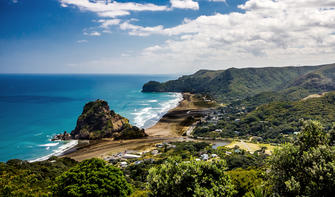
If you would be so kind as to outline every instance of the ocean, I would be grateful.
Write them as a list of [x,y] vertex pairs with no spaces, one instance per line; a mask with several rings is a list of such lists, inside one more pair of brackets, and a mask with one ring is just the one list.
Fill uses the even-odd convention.
[[163,81],[174,79],[178,76],[166,75],[47,75],[31,74],[27,75],[11,74],[1,74],[0,80],[0,161],[6,161],[10,159],[19,159],[33,161],[42,160],[47,158],[52,155],[59,155],[64,151],[76,145],[77,141],[59,142],[54,142],[50,141],[51,137],[56,134],[66,131],[70,132],[75,128],[77,119],[86,103],[98,99],[102,99],[107,101],[111,109],[129,119],[132,124],[143,128],[147,128],[154,125],[168,110],[175,107],[183,97],[178,93],[142,93],[141,90],[143,84],[151,80]]

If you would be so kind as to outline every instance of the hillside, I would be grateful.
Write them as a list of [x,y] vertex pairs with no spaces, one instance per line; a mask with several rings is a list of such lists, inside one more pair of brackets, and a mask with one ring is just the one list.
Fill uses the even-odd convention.
[[325,65],[320,68],[313,71],[307,73],[301,76],[296,79],[289,82],[281,89],[277,91],[267,91],[251,96],[245,98],[240,100],[233,101],[231,104],[235,106],[243,105],[245,107],[250,111],[259,105],[268,103],[276,101],[296,101],[306,97],[313,94],[322,94],[322,93],[335,90],[335,63],[330,65]]
[[227,103],[250,97],[266,92],[277,92],[280,100],[285,99],[292,100],[302,98],[312,93],[319,93],[335,89],[335,72],[335,64],[330,65],[293,67],[283,67],[251,68],[241,68],[243,69],[232,68],[225,70],[212,71],[210,70],[201,70],[191,75],[183,76],[176,80],[173,80],[162,83],[151,81],[147,83],[143,86],[143,92],[187,92],[207,94],[219,101]]
[[222,131],[219,135],[222,137],[231,137],[238,136],[242,137],[251,136],[257,136],[262,137],[265,141],[280,142],[284,139],[282,135],[288,135],[299,131],[302,119],[307,120],[316,120],[321,122],[325,126],[326,130],[332,129],[332,124],[335,119],[335,92],[330,92],[321,96],[307,99],[303,99],[296,101],[277,101],[261,105],[248,113],[243,110],[239,110],[242,106],[236,107],[235,111],[229,106],[221,109],[221,112],[226,114],[220,119],[216,125],[211,125],[205,124],[199,125],[194,134],[200,136],[213,136],[213,131],[220,128]]

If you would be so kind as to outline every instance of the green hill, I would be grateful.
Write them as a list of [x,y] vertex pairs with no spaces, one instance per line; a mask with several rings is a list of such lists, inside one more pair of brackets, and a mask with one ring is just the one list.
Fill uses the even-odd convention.
[[151,81],[147,83],[143,86],[143,92],[186,92],[207,94],[219,101],[229,103],[267,92],[264,96],[260,95],[257,97],[264,97],[272,92],[276,92],[277,96],[274,100],[295,100],[300,99],[312,93],[319,93],[332,90],[335,90],[335,64],[329,64],[331,65],[292,67],[278,67],[256,68],[241,68],[243,69],[232,68],[225,70],[211,71],[213,70],[201,70],[191,75],[183,76],[176,80],[173,80],[162,83]]
[[299,131],[301,124],[301,119],[308,120],[316,120],[321,122],[325,126],[328,131],[332,126],[335,119],[335,92],[329,92],[322,96],[294,101],[277,101],[261,105],[248,113],[242,111],[240,106],[236,106],[235,111],[230,104],[229,106],[219,109],[226,114],[222,118],[216,125],[211,125],[205,124],[199,125],[195,132],[195,135],[200,136],[213,136],[213,131],[220,128],[222,131],[219,135],[222,137],[231,137],[238,136],[242,137],[253,136],[257,136],[262,137],[264,141],[281,142],[284,134],[292,134]]

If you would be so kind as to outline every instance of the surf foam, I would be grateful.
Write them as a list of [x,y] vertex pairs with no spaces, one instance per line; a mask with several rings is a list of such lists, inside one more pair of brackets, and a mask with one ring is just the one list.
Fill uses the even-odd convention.
[[[70,140],[69,142],[66,143],[59,147],[50,154],[49,154],[45,156],[42,156],[43,157],[37,158],[37,159],[29,160],[29,162],[37,162],[37,161],[43,161],[49,159],[51,156],[59,156],[62,155],[65,151],[67,151],[75,146],[78,144],[78,140]],[[51,144],[56,144],[56,143],[49,143],[49,145]],[[40,145],[40,146],[44,146],[44,145]],[[48,145],[48,144],[45,144],[45,145]],[[50,146],[47,146],[47,147],[50,147]],[[58,145],[59,143],[57,143]],[[55,145],[53,145],[54,147]]]
[[60,143],[49,143],[40,145],[38,146],[45,147],[51,147],[56,146]]
[[[146,107],[139,111],[140,112],[135,112],[133,113],[135,116],[134,120],[134,124],[138,127],[145,128],[145,129],[150,127],[157,123],[160,119],[162,117],[171,109],[172,109],[178,106],[179,102],[182,101],[183,97],[181,93],[171,93],[173,98],[173,99],[163,102],[159,104],[159,107]],[[155,100],[150,100],[147,102],[151,103]]]

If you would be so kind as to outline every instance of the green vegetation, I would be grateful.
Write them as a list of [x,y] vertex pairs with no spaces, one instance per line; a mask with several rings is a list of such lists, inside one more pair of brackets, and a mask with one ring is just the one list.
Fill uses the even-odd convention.
[[296,99],[300,99],[310,94],[323,92],[333,90],[335,90],[334,80],[335,76],[332,74],[335,66],[333,63],[332,65],[301,67],[261,68],[246,68],[240,69],[232,68],[225,70],[212,71],[208,70],[201,70],[191,75],[183,76],[176,80],[173,80],[162,83],[150,81],[142,87],[144,92],[167,92],[171,91],[178,92],[186,92],[206,94],[221,102],[229,103],[260,94],[264,92],[275,92],[279,96],[274,98],[275,100],[280,99],[287,99],[291,100]]
[[143,155],[141,163],[134,163],[124,168],[120,169],[99,159],[90,159],[79,163],[67,158],[58,159],[54,157],[47,161],[42,162],[30,163],[18,160],[11,160],[6,163],[1,163],[0,196],[130,196],[134,197],[157,196],[232,196],[236,197],[275,196],[331,196],[335,191],[335,128],[327,131],[316,121],[305,121],[299,134],[294,142],[284,144],[270,156],[265,153],[263,148],[252,154],[237,147],[232,148],[222,147],[214,149],[207,143],[201,142],[177,142],[156,148],[161,153],[153,155],[149,152]]
[[276,150],[270,161],[270,181],[273,185],[273,191],[283,196],[332,196],[335,191],[335,158],[334,135],[334,131],[326,133],[319,122],[313,121],[304,122],[304,126],[301,133],[298,137],[298,140],[293,144],[286,144],[280,149]]
[[70,196],[74,197],[79,196],[110,196],[121,197],[130,195],[132,191],[132,187],[126,180],[121,170],[111,165],[107,165],[104,160],[98,159],[90,159],[82,162],[77,165],[64,173],[56,179],[56,183],[53,188],[55,196]]
[[[144,158],[150,158],[139,164],[135,165],[130,165],[124,169],[124,173],[129,177],[132,184],[140,191],[147,189],[152,190],[151,187],[157,188],[156,193],[151,193],[151,195],[158,196],[164,196],[169,194],[156,195],[163,190],[167,192],[168,190],[180,188],[185,189],[188,187],[192,187],[197,183],[185,185],[183,187],[179,184],[187,184],[181,182],[173,186],[165,184],[159,184],[166,180],[162,177],[170,177],[171,184],[181,174],[185,175],[185,172],[189,172],[191,177],[192,171],[199,168],[198,165],[202,166],[206,163],[206,173],[212,173],[207,168],[217,168],[217,162],[224,162],[219,164],[221,165],[220,170],[230,177],[235,188],[240,188],[233,196],[243,196],[245,191],[249,191],[255,187],[248,186],[249,182],[242,186],[238,185],[238,181],[243,181],[244,177],[248,177],[245,172],[250,172],[250,179],[252,175],[255,179],[250,182],[255,182],[256,185],[263,180],[260,169],[264,168],[266,164],[266,159],[268,155],[264,154],[261,150],[257,151],[253,154],[239,149],[220,147],[214,150],[208,143],[202,142],[176,142],[174,148],[169,148],[165,147],[159,148],[161,154],[151,157],[149,152]],[[155,178],[153,183],[151,183],[148,176],[152,169],[154,170]],[[200,179],[194,173],[192,176],[194,179],[189,178],[188,181],[199,181]],[[170,192],[170,196],[184,196],[182,195],[177,195],[181,192]],[[209,157],[207,161],[200,159],[206,153]],[[173,180],[169,174],[172,171],[176,174]],[[163,188],[157,189],[158,185]],[[207,180],[205,176],[201,178]],[[211,154],[218,155],[213,157]],[[231,171],[233,176],[230,176]],[[190,192],[193,192],[194,187]],[[183,168],[189,169],[187,171]]]
[[26,161],[16,160],[18,159],[10,160],[6,163],[0,163],[0,196],[49,196],[52,194],[52,190],[49,186],[53,185],[55,178],[73,166],[77,164],[77,162],[73,160],[68,158],[64,158],[58,159],[56,157],[52,157],[46,161],[30,163]]
[[250,112],[248,112],[240,107],[236,107],[235,111],[233,106],[228,106],[219,110],[220,111],[225,112],[224,116],[219,120],[217,124],[213,125],[206,123],[200,123],[193,134],[196,136],[213,136],[213,131],[220,128],[223,132],[217,133],[217,136],[224,137],[233,137],[240,136],[238,137],[258,136],[262,138],[262,141],[282,143],[282,142],[290,140],[287,136],[292,134],[295,132],[299,132],[301,124],[301,119],[308,120],[318,120],[326,127],[326,131],[330,129],[335,118],[335,92],[331,92],[319,97],[296,101],[289,101],[273,102],[261,105]]
[[160,196],[164,197],[173,196],[231,196],[235,193],[234,187],[231,183],[229,176],[225,175],[224,170],[226,166],[223,160],[213,161],[211,163],[204,161],[198,161],[192,160],[184,163],[180,158],[171,158],[157,168],[151,168],[147,179],[148,181],[148,189],[151,191],[150,196]]
[[[318,120],[329,130],[334,120],[335,109],[334,92],[327,94],[323,97],[319,98],[302,99],[312,94],[321,94],[326,92],[335,90],[335,64],[321,66],[301,67],[265,68],[250,68],[238,69],[234,68],[216,71],[201,70],[192,75],[180,77],[179,79],[170,81],[163,83],[151,82],[143,86],[143,91],[170,91],[199,93],[228,104],[224,107],[220,107],[215,111],[222,116],[215,116],[209,117],[204,121],[200,121],[194,131],[193,135],[197,137],[206,137],[215,138],[220,137],[227,138],[236,137],[247,139],[253,136],[259,136],[257,140],[266,142],[277,143],[282,143],[294,140],[294,133],[299,131],[301,119],[308,120]],[[218,120],[210,120],[213,118],[218,118]]]
[[[190,116],[181,122],[181,126],[189,126],[197,122],[193,135],[197,137],[232,137],[242,148],[235,144],[214,149],[208,142],[180,142],[157,144],[154,151],[142,154],[140,158],[129,159],[125,165],[118,165],[122,158],[108,158],[110,164],[100,159],[90,159],[79,163],[71,159],[53,157],[46,161],[31,163],[19,160],[10,160],[6,163],[0,163],[0,196],[130,196],[134,197],[157,196],[232,196],[236,197],[281,196],[332,196],[335,192],[335,100],[335,77],[335,64],[330,65],[311,67],[262,68],[231,69],[219,71],[202,70],[190,76],[184,76],[176,80],[164,83],[150,82],[143,86],[143,91],[172,91],[201,93],[195,96],[199,101],[194,105],[206,107],[218,107],[207,111],[202,117]],[[137,138],[145,136],[144,131],[130,125],[128,120],[110,111],[106,101],[97,100],[86,105],[71,136],[78,139],[98,139],[102,137],[113,137],[119,139]],[[264,144],[250,148],[251,144],[244,142],[248,140],[258,142],[267,142],[283,144],[271,154]],[[225,103],[228,105],[217,105],[213,98]],[[60,138],[67,137],[65,132]]]
[[130,127],[126,126],[127,127],[123,129],[118,136],[116,135],[114,139],[131,139],[142,138],[146,136],[145,131],[144,133],[144,129],[141,129],[135,126]]
[[258,187],[262,184],[264,180],[263,180],[261,171],[253,169],[246,169],[238,168],[227,172],[229,173],[226,173],[231,177],[233,185],[235,185],[236,188],[235,189],[239,192],[234,196],[244,196],[247,192],[252,191]]

